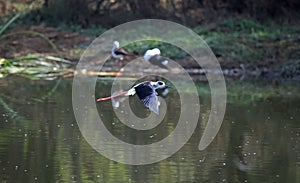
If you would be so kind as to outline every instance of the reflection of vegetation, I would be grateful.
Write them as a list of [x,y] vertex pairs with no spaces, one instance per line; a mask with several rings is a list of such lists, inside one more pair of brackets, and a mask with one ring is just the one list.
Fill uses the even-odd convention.
[[5,103],[0,97],[0,103],[2,106],[6,111],[11,118],[15,118],[17,116],[17,112],[16,112],[7,105],[7,103]]
[[[252,80],[246,81],[226,80],[227,100],[228,103],[237,103],[241,104],[242,103],[247,104],[252,102],[261,101],[265,100],[269,98],[280,97],[298,97],[300,93],[299,91],[299,87],[295,86],[295,83],[284,82],[283,80],[281,84],[271,83],[267,83],[270,81]],[[199,96],[210,96],[211,93],[210,88],[207,82],[196,82],[196,85]],[[180,84],[186,90],[183,92],[189,93],[192,91],[189,85],[181,81]]]
[[60,84],[61,83],[61,79],[59,79],[51,90],[47,92],[42,96],[38,98],[34,98],[33,100],[39,102],[43,102],[54,94],[56,90]]
[[277,85],[271,83],[267,84],[265,83],[268,81],[251,81],[247,82],[241,81],[240,82],[236,81],[228,81],[227,84],[227,98],[229,103],[243,103],[245,104],[257,101],[262,101],[266,100],[270,98],[279,97],[277,98],[295,97],[299,97],[299,87],[296,87],[295,84],[289,83],[283,83],[277,86]]
[[[240,182],[246,179],[250,182],[272,182],[279,179],[275,176],[280,174],[279,180],[293,182],[299,179],[295,165],[295,160],[300,149],[296,145],[298,137],[296,131],[298,126],[297,121],[299,101],[287,98],[289,100],[278,100],[274,94],[270,95],[271,101],[252,101],[254,105],[248,103],[240,105],[239,100],[245,100],[244,98],[240,98],[228,104],[224,121],[220,133],[206,151],[199,152],[197,146],[207,119],[209,112],[210,101],[208,96],[209,88],[206,83],[197,83],[203,106],[200,111],[204,121],[199,124],[189,142],[173,156],[163,161],[154,164],[142,166],[132,166],[117,163],[107,159],[99,154],[85,141],[77,127],[72,108],[70,93],[72,85],[71,80],[23,83],[24,82],[16,80],[13,82],[9,82],[1,95],[9,95],[9,97],[1,96],[1,98],[22,99],[16,100],[0,100],[0,114],[9,113],[9,111],[17,111],[20,116],[0,124],[0,158],[3,160],[0,165],[2,170],[2,180],[9,182],[32,182],[36,180],[42,182],[56,182],[60,181],[71,182],[141,182],[147,180],[151,182],[218,182],[225,179],[229,182]],[[272,86],[266,86],[262,83],[256,86],[250,82],[248,86],[242,86],[242,82],[236,86],[232,83],[227,82],[228,90],[232,92],[237,92],[241,94],[261,92],[265,89],[271,90]],[[107,121],[110,130],[116,133],[126,135],[121,137],[143,142],[148,140],[147,137],[140,139],[133,133],[128,133],[127,129]],[[171,119],[164,128],[156,129],[156,134],[164,136],[173,131],[176,125]],[[98,91],[100,95],[109,92],[108,81],[99,80],[98,86],[103,89]],[[47,96],[49,92],[51,100],[42,102],[38,102],[31,100],[37,96]],[[283,89],[294,94],[286,85],[279,90],[283,97]],[[113,111],[101,110],[105,116],[111,116]],[[178,105],[178,101],[171,98],[167,98],[174,105]],[[156,149],[153,149],[151,155],[155,155]],[[243,170],[242,164],[248,167]],[[171,93],[170,97],[177,97]],[[11,120],[18,122],[11,124]],[[117,152],[121,154],[128,152]],[[234,162],[242,161],[238,164]],[[266,172],[261,174],[256,172]]]

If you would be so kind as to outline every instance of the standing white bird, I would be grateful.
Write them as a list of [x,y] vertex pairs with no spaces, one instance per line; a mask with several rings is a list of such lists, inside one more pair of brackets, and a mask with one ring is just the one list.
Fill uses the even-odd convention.
[[161,67],[159,68],[168,69],[167,64],[168,66],[168,59],[160,55],[161,53],[159,49],[158,48],[154,48],[154,49],[147,50],[144,55],[144,60],[147,61],[152,64]]
[[114,41],[113,44],[112,51],[111,49],[111,54],[113,58],[118,59],[119,66],[120,70],[123,66],[123,61],[125,60],[129,61],[133,59],[136,56],[132,53],[130,53],[125,50],[122,48],[120,48],[120,45],[118,41]]
[[111,99],[122,96],[132,96],[136,94],[145,106],[155,113],[158,114],[159,114],[159,104],[156,89],[158,89],[167,88],[168,86],[162,81],[153,82],[151,81],[145,81],[134,86],[130,89],[127,91],[122,92],[118,94],[109,97],[101,98],[97,99],[97,102],[105,101]]

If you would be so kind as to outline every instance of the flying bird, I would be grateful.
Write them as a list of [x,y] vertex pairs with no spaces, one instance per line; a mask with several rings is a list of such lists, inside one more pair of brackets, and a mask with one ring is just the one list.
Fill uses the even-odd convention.
[[161,53],[159,49],[158,48],[154,48],[154,49],[147,50],[144,55],[144,60],[152,64],[153,65],[155,65],[161,68],[166,69],[168,70],[168,66],[167,68],[168,63],[168,59],[162,56],[161,57]]
[[124,91],[118,94],[110,96],[110,97],[101,98],[97,99],[97,102],[105,101],[111,99],[122,96],[132,96],[136,94],[137,94],[138,97],[145,106],[158,115],[159,113],[159,104],[156,90],[159,89],[167,88],[168,86],[162,81],[155,81],[157,82],[149,81],[145,81],[134,86],[130,89],[128,91]]

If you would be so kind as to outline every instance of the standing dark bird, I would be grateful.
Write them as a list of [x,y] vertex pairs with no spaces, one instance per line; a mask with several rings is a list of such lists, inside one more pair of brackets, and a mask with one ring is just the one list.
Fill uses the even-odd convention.
[[153,48],[155,49],[147,50],[144,55],[144,60],[152,64],[164,69],[168,69],[167,64],[168,66],[168,59],[160,55],[161,53],[159,49],[157,48]]
[[133,86],[132,88],[127,91],[122,92],[118,94],[109,97],[101,98],[97,99],[97,102],[105,101],[110,99],[122,96],[132,96],[136,94],[145,106],[155,113],[158,114],[159,114],[159,104],[156,89],[165,88],[169,87],[162,81],[153,82],[151,81],[146,81]]
[[120,70],[123,66],[123,61],[125,60],[129,61],[135,57],[135,55],[131,53],[128,52],[122,48],[120,48],[120,45],[118,41],[114,41],[113,44],[112,51],[111,49],[111,54],[113,58],[118,59],[119,67]]

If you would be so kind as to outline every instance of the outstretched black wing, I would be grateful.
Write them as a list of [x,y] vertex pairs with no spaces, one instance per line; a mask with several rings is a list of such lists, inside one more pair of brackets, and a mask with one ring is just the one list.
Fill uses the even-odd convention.
[[149,81],[145,82],[144,82],[136,86],[135,87],[136,94],[137,94],[139,98],[145,106],[155,113],[158,114],[159,114],[158,103],[158,99],[157,94],[154,88],[150,83]]

